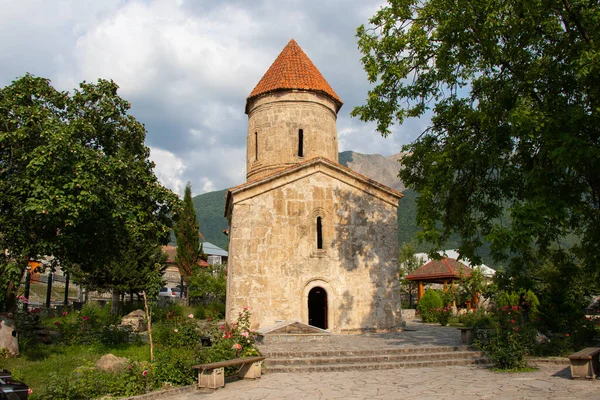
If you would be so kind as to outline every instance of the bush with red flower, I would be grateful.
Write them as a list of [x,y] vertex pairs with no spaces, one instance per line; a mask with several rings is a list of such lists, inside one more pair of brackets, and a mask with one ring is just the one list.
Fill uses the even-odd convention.
[[[525,295],[514,292],[499,292],[494,295],[491,311],[492,316],[490,329],[476,331],[476,345],[482,348],[498,368],[510,370],[520,369],[526,367],[526,358],[531,352],[534,344],[537,331],[530,319],[537,317],[537,298],[533,292],[527,291]],[[524,306],[522,299],[526,296],[529,300],[529,305]]]

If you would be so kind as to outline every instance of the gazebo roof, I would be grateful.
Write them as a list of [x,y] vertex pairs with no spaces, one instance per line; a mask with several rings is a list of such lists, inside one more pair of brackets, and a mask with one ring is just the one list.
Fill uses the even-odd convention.
[[454,259],[448,258],[443,258],[440,260],[431,260],[419,268],[414,271],[406,277],[407,280],[416,281],[420,281],[436,283],[443,283],[444,281],[460,279],[462,277],[469,277],[471,274],[471,269],[462,263]]

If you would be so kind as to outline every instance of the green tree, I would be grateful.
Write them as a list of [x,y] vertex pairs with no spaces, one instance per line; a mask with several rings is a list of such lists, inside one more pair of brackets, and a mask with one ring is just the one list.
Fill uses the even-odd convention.
[[226,288],[226,266],[211,266],[211,268],[197,268],[189,278],[189,297],[201,299],[206,303],[214,302],[225,304]]
[[[363,63],[370,81],[375,84],[365,104],[354,109],[352,114],[366,121],[376,121],[379,132],[387,137],[394,123],[402,123],[408,118],[432,114],[430,126],[412,143],[402,149],[409,154],[403,159],[404,169],[399,173],[405,184],[420,193],[417,206],[417,222],[423,229],[418,238],[441,247],[454,231],[461,236],[460,253],[476,263],[480,262],[475,252],[484,239],[491,241],[494,258],[501,259],[511,256],[508,267],[514,274],[534,270],[548,254],[569,253],[586,265],[589,278],[597,278],[600,260],[600,95],[600,8],[597,1],[577,0],[476,0],[465,2],[442,0],[391,0],[371,18],[369,27],[360,26],[357,35]],[[505,209],[510,213],[510,224],[500,222]],[[565,246],[565,238],[576,238],[574,246]]]
[[418,282],[406,280],[406,277],[422,265],[422,262],[419,258],[415,256],[415,247],[413,242],[403,243],[400,250],[398,262],[399,262],[399,273],[401,285],[401,292],[408,294],[410,307],[413,307],[414,303],[413,300],[418,291]]
[[67,271],[76,264],[82,273],[93,275],[123,259],[123,243],[166,243],[172,225],[171,217],[177,210],[180,201],[172,192],[160,185],[153,172],[154,164],[148,160],[149,150],[144,144],[145,127],[127,113],[130,104],[117,95],[118,86],[113,81],[99,80],[96,84],[83,82],[72,94],[55,90],[48,80],[27,74],[0,90],[0,246],[3,252],[0,262],[1,275],[10,271],[11,276],[1,289],[4,309],[13,303],[15,291],[29,260],[49,257]]
[[186,281],[192,274],[197,265],[201,255],[199,225],[192,200],[191,189],[191,184],[188,182],[185,190],[182,210],[178,220],[175,226],[175,231],[177,246],[177,252],[175,260],[181,275]]
[[121,294],[139,295],[144,291],[150,296],[157,296],[163,283],[162,276],[167,266],[166,262],[167,256],[162,250],[162,246],[153,243],[135,242],[122,242],[119,256],[104,268],[85,273],[78,269],[76,265],[72,267],[74,280],[89,289],[102,291],[108,289],[112,291],[112,314],[118,314],[120,310]]

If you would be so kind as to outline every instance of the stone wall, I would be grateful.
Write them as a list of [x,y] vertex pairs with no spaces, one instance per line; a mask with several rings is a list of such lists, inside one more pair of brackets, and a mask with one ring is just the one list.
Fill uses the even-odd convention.
[[[253,328],[264,328],[282,320],[293,320],[308,323],[308,294],[311,288],[319,286],[326,290],[328,306],[328,330],[341,333],[387,330],[399,327],[401,322],[397,259],[398,252],[397,233],[397,209],[398,196],[387,194],[368,184],[350,179],[334,169],[320,168],[317,163],[314,168],[301,171],[297,175],[277,178],[252,191],[248,190],[238,195],[234,193],[230,232],[227,305],[227,320],[233,320],[245,305],[251,307]],[[316,217],[322,218],[323,250],[316,249]]]
[[[247,180],[254,180],[265,176],[277,170],[317,157],[323,157],[335,162],[338,162],[338,146],[336,126],[336,104],[328,97],[313,92],[293,90],[295,91],[280,91],[253,99],[249,104],[248,111],[247,164]],[[303,131],[303,157],[298,157],[299,129]]]

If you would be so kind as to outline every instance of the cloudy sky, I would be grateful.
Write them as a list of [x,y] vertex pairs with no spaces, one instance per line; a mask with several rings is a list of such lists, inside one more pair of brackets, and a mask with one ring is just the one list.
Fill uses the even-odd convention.
[[374,124],[366,124],[349,116],[350,111],[366,98],[369,85],[361,65],[355,37],[356,28],[367,21],[385,1],[380,0],[104,0],[0,0],[0,87],[27,73],[51,79],[57,90],[73,90],[82,80],[113,79],[120,87],[119,94],[133,105],[131,112],[147,129],[146,143],[156,164],[155,172],[164,185],[182,195],[186,182],[191,181],[194,195],[237,185],[245,181],[245,151],[247,117],[244,113],[245,99],[290,39],[296,40],[344,102],[337,121],[340,151],[349,150],[367,154],[391,155],[400,151],[401,145],[412,140],[424,129],[425,121],[410,121],[385,140],[375,130]]

